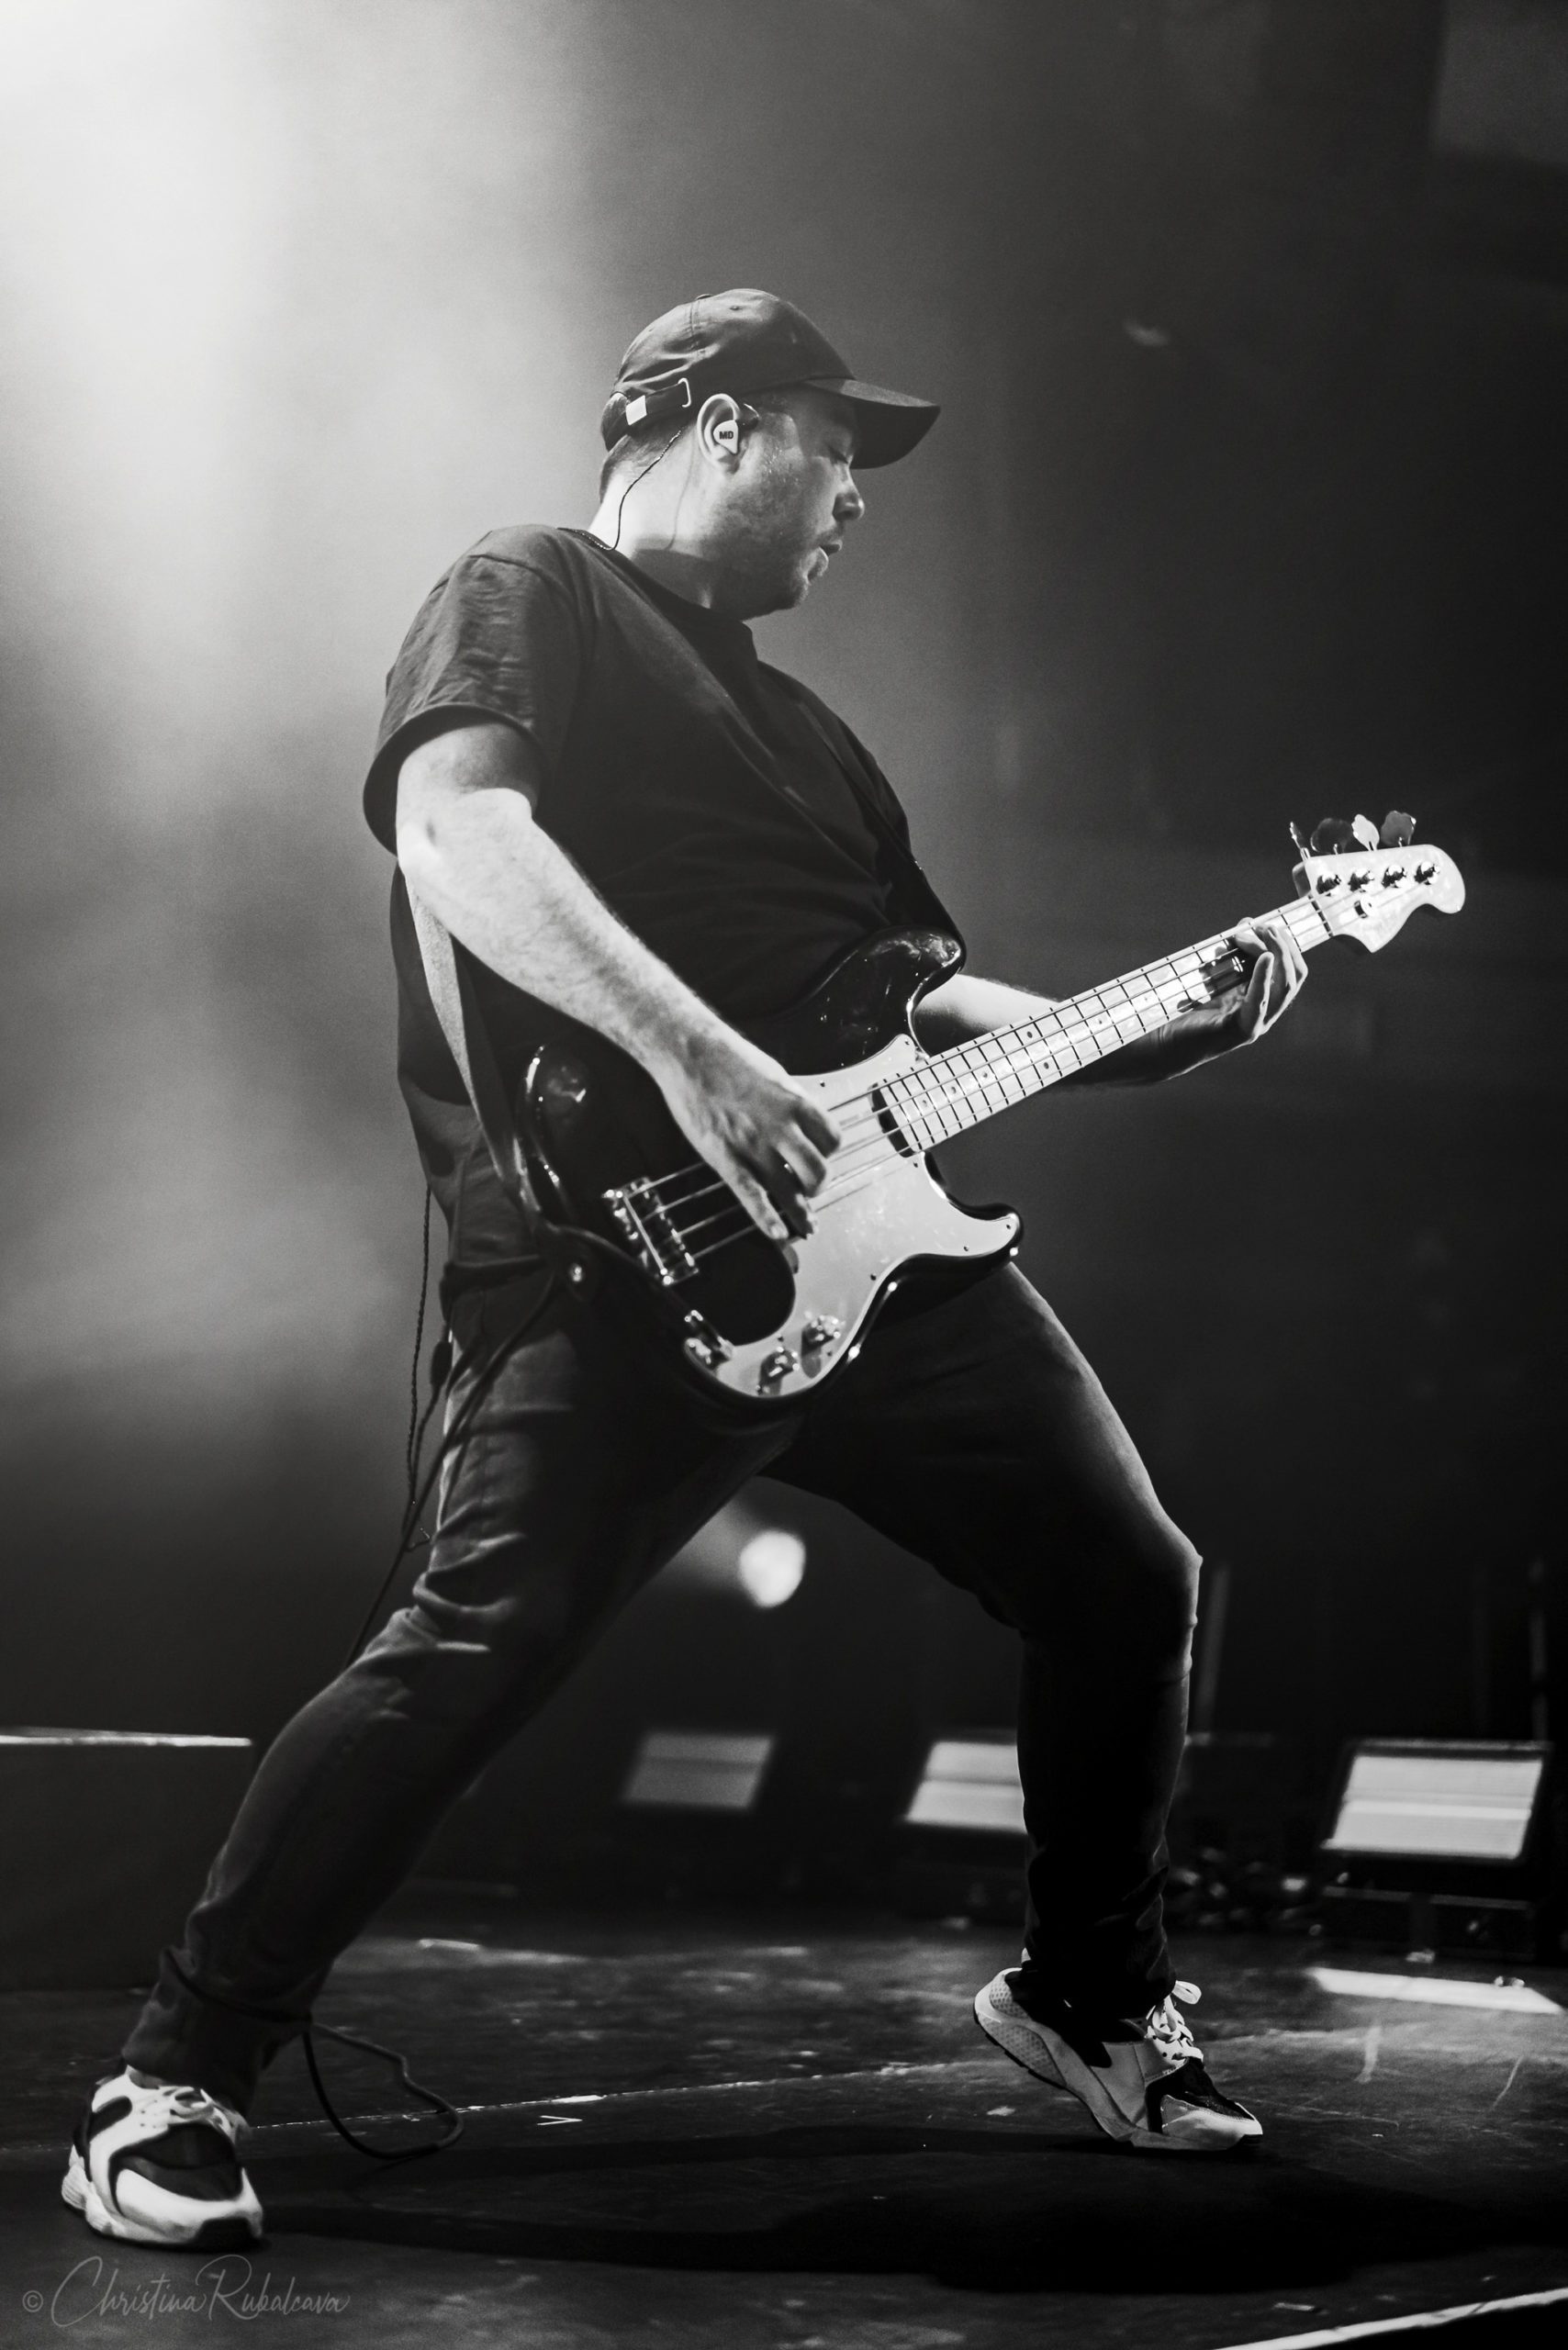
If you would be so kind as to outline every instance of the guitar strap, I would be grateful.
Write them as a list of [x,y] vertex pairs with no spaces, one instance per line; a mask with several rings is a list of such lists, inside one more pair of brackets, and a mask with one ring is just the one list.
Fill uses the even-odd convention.
[[850,755],[846,758],[827,730],[818,711],[810,700],[800,700],[797,707],[828,753],[830,759],[845,777],[873,833],[890,853],[892,867],[903,888],[909,914],[946,933],[963,946],[962,934],[909,846],[899,834],[873,789],[871,778],[853,753],[859,747],[852,744]]
[[[874,786],[869,759],[852,736],[847,747],[834,740],[813,699],[807,694],[794,697],[794,710],[827,754],[830,763],[844,776],[876,839],[882,844],[904,896],[906,912],[898,917],[949,934],[964,948],[963,935],[909,846],[894,826]],[[772,789],[783,790],[776,771],[777,755],[762,737],[725,679],[711,668],[665,610],[630,561],[603,547],[592,533],[566,525],[566,533],[610,563],[618,576],[637,594],[710,678],[717,677],[743,726],[760,750]]]

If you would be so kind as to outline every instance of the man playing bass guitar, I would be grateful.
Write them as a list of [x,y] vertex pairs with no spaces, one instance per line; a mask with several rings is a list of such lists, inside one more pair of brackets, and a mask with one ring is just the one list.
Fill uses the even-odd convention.
[[[442,1292],[455,1352],[438,1525],[410,1599],[267,1751],[207,1886],[84,2127],[66,2192],[105,2232],[185,2244],[261,2227],[233,2143],[264,2063],[305,2024],[335,1958],[398,1884],[448,1806],[533,1713],[616,1610],[756,1472],[833,1497],[968,1591],[1022,1641],[1018,1749],[1029,1841],[1025,1954],[977,1997],[981,2028],[1037,2076],[1074,2092],[1110,2135],[1152,2150],[1218,2152],[1261,2134],[1255,2118],[1213,2083],[1179,2007],[1161,1919],[1166,1817],[1182,1750],[1198,1567],[1092,1371],[1047,1305],[1010,1262],[939,1296],[911,1290],[831,1383],[726,1424],[570,1299],[492,1158],[433,1002],[409,897],[461,945],[487,1039],[510,1088],[542,1038],[584,1028],[619,1047],[651,1080],[694,1154],[779,1248],[805,1238],[844,1139],[839,1121],[753,1035],[879,932],[956,930],[913,855],[898,800],[852,732],[805,687],[758,659],[746,622],[801,604],[866,511],[856,475],[904,457],[935,420],[935,406],[861,382],[809,319],[778,297],[745,289],[683,304],[636,337],[604,412],[601,500],[588,528],[501,528],[458,559],[425,599],[397,659],[364,800],[370,825],[397,860],[393,910],[401,1084],[451,1245]],[[1298,942],[1278,921],[1234,934],[1237,982],[1081,1073],[1131,1083],[1167,1078],[1263,1035],[1303,980]],[[915,1016],[922,1041],[945,1046],[1023,1019],[1044,1000],[958,971],[929,990]]]

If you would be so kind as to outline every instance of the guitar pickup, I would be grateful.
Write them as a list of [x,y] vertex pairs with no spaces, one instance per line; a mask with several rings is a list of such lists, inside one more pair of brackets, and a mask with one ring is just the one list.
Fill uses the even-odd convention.
[[697,1261],[665,1207],[658,1202],[655,1184],[646,1181],[628,1186],[611,1188],[602,1195],[612,1217],[633,1249],[644,1270],[661,1287],[671,1287],[697,1274]]

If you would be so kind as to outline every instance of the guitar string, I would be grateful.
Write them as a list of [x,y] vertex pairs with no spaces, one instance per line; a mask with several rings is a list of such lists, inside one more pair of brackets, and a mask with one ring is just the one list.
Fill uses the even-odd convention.
[[[946,1088],[932,1108],[906,1112],[899,1128],[920,1155],[951,1138],[962,1126],[924,1141],[913,1129],[920,1125],[932,1125],[955,1105],[1002,1090],[1002,1074],[994,1063],[984,1073],[975,1072],[968,1084]],[[846,1194],[846,1177],[853,1189],[865,1166],[846,1167],[846,1161],[868,1150],[877,1151],[879,1163],[908,1163],[910,1155],[893,1146],[887,1129],[879,1123],[878,1131],[862,1142],[835,1150],[830,1164],[830,1178],[812,1202],[814,1206],[832,1204]],[[1046,1067],[1056,1077],[1065,1077],[1086,1063],[1078,1060],[1070,1067],[1058,1066],[1059,1047],[1040,1046],[1009,1058],[1004,1073],[1016,1082],[1021,1069],[1035,1073]],[[684,1245],[727,1212],[721,1210],[693,1224],[670,1222],[676,1238]],[[678,1205],[689,1205],[724,1192],[733,1205],[739,1205],[728,1185],[718,1180]],[[1026,1090],[995,1106],[1000,1109],[1014,1106],[1029,1095]],[[1120,1038],[1121,1042],[1137,1041],[1130,1035]]]
[[[885,1136],[884,1113],[875,1095],[901,1083],[925,1096],[927,1106],[906,1108],[895,1101],[888,1104],[898,1123],[933,1124],[946,1102],[968,1102],[993,1089],[1004,1094],[997,1109],[1014,1105],[1005,1096],[1004,1080],[1024,1069],[1033,1072],[1062,1048],[1076,1052],[1086,1038],[1094,1045],[1093,1060],[1150,1031],[1140,1026],[1126,1035],[1116,1024],[1155,1013],[1157,1026],[1193,1002],[1187,987],[1211,963],[1215,951],[1231,945],[1230,934],[1221,934],[1047,1008],[1027,1020],[953,1046],[835,1106],[837,1112],[868,1105],[847,1124],[850,1132],[869,1124],[876,1131],[848,1147],[851,1152],[871,1147]],[[731,1187],[700,1161],[649,1183],[639,1196],[669,1222],[675,1209],[689,1207]],[[1299,945],[1320,944],[1296,929],[1298,916],[1320,924],[1323,938],[1331,933],[1314,900],[1305,898],[1275,912],[1290,927]],[[1049,1046],[1037,1035],[1033,1044],[1012,1051],[997,1043],[1004,1035],[1021,1037],[1026,1029],[1052,1031]],[[961,1081],[931,1083],[932,1071],[960,1070]],[[816,1197],[820,1205],[844,1194],[830,1182]],[[681,1241],[716,1219],[711,1217],[675,1234]],[[1112,1007],[1104,999],[1117,990],[1126,998],[1126,1007]],[[1099,1045],[1107,1023],[1114,1029],[1115,1046]],[[917,1147],[927,1150],[951,1136],[938,1135],[934,1143],[917,1143]],[[1152,974],[1169,969],[1171,978],[1157,981]],[[689,1188],[673,1193],[670,1187],[683,1181]],[[709,1177],[690,1189],[691,1178]],[[1097,1024],[1087,1006],[1101,1014]],[[840,1162],[843,1145],[833,1156]]]
[[[850,1129],[868,1123],[886,1132],[874,1093],[902,1083],[924,1091],[939,1104],[945,1099],[969,1099],[1021,1065],[1032,1065],[1027,1055],[1001,1051],[993,1058],[985,1050],[1005,1035],[1020,1036],[1026,1028],[1050,1027],[1057,1042],[1072,1047],[1084,1033],[1092,1037],[1103,1032],[1104,1019],[1126,1015],[1120,1006],[1114,1012],[1103,999],[1118,988],[1127,996],[1127,1008],[1135,1012],[1150,1005],[1160,1007],[1162,1019],[1187,1006],[1193,999],[1186,996],[1167,1007],[1162,999],[1203,971],[1211,950],[1229,944],[1228,933],[1155,961],[1121,979],[1112,980],[1047,1009],[1009,1029],[998,1029],[930,1057],[912,1069],[881,1080],[872,1092],[848,1097],[834,1108],[841,1112],[865,1101],[870,1109],[848,1122]],[[698,1191],[670,1192],[671,1185],[712,1173],[701,1161],[648,1183],[640,1195],[664,1213],[728,1186],[716,1178],[702,1183]],[[1290,923],[1299,943],[1318,943],[1301,939],[1291,918],[1305,913],[1321,922],[1321,915],[1310,901],[1303,900],[1277,912]],[[931,1073],[950,1067],[962,1069],[968,1083],[930,1088]],[[1093,1003],[1103,1016],[1099,1026],[1081,1007]],[[1173,978],[1156,983],[1148,975],[1168,967]],[[1145,994],[1136,999],[1129,991],[1135,981],[1147,981]],[[1118,1037],[1118,1044],[1136,1039]]]
[[[714,1253],[717,1248],[754,1234],[764,1238],[742,1203],[731,1192],[728,1203],[694,1225],[674,1226],[676,1237],[695,1263]],[[896,1167],[913,1163],[910,1156],[891,1147],[870,1165],[856,1169],[846,1181],[830,1181],[813,1199],[813,1207],[836,1205]],[[734,1229],[696,1250],[688,1246],[697,1234],[728,1219],[733,1214],[740,1219]],[[918,1156],[952,1137],[940,1135],[928,1144],[911,1135]],[[1050,1062],[1052,1056],[1040,1054],[1030,1062],[1031,1068]],[[967,1089],[969,1094],[987,1090],[993,1080]],[[728,1186],[719,1182],[711,1191],[729,1192]],[[1058,1077],[1071,1074],[1070,1069],[1054,1071]],[[930,1123],[924,1113],[921,1113],[921,1123]],[[1016,1105],[1004,1100],[1000,1108]],[[1136,1037],[1124,1037],[1123,1042],[1136,1041]]]
[[[1126,1007],[1103,1006],[1099,1024],[1083,1013],[1071,1021],[1064,1015],[1086,999],[1072,998],[1010,1029],[996,1030],[879,1080],[875,1091],[885,1095],[901,1085],[924,1095],[930,1107],[919,1108],[890,1100],[885,1109],[876,1103],[874,1092],[846,1098],[834,1113],[865,1100],[871,1107],[849,1120],[837,1119],[843,1133],[870,1126],[872,1133],[835,1147],[830,1165],[836,1169],[845,1156],[884,1137],[888,1113],[902,1122],[933,1120],[946,1103],[969,1101],[1024,1069],[1033,1069],[1057,1050],[1081,1050],[1083,1040],[1103,1035],[1106,1022],[1159,1010],[1160,1024],[1192,1000],[1184,995],[1170,1005],[1153,986],[1140,998],[1128,997]],[[701,1161],[648,1183],[638,1195],[664,1215],[730,1187]],[[1019,1035],[1030,1026],[1056,1031],[1047,1048],[1041,1038],[1013,1051],[988,1052],[985,1048],[1004,1035]],[[946,1078],[932,1085],[932,1070],[949,1068],[961,1071],[961,1081]],[[670,1186],[694,1177],[707,1178],[696,1189],[672,1192]],[[1163,983],[1166,997],[1187,983],[1182,978]],[[1118,1034],[1118,1044],[1137,1040]]]
[[[868,1169],[861,1170],[856,1178],[840,1188],[834,1195],[837,1202],[879,1180],[895,1166],[903,1162],[903,1154],[892,1152],[885,1160]],[[734,1207],[743,1219],[737,1229],[714,1240],[704,1248],[692,1252],[694,1260],[699,1262],[721,1249],[756,1232],[756,1226],[737,1200]],[[1308,946],[1321,943],[1334,934],[1331,925],[1323,918],[1321,910],[1313,899],[1300,901],[1295,906],[1281,910],[1287,921],[1292,913],[1302,912],[1315,916],[1322,927],[1318,937],[1304,937],[1292,924],[1293,934],[1299,943]],[[1177,957],[1162,958],[1171,963],[1187,959],[1187,955]],[[1102,990],[1086,990],[1084,995],[1099,997]],[[722,1214],[705,1220],[710,1223],[722,1221]],[[1069,1002],[1074,1005],[1084,999],[1076,997]],[[1020,1028],[1036,1024],[1032,1022],[1019,1024]],[[1124,982],[1110,982],[1109,986],[1124,985]],[[935,1145],[920,1146],[924,1150]],[[1004,1101],[1002,1107],[1013,1106]],[[961,1047],[954,1050],[962,1051],[969,1048]],[[1146,971],[1155,967],[1144,967]],[[1120,1040],[1134,1041],[1133,1037]],[[938,1141],[948,1138],[939,1136]],[[1003,1032],[990,1032],[994,1035]],[[827,1197],[825,1191],[822,1197]]]
[[[896,1167],[913,1164],[913,1158],[891,1146],[868,1165],[858,1167],[845,1180],[831,1180],[813,1199],[813,1207],[836,1205]],[[744,1205],[731,1192],[729,1203],[695,1225],[676,1227],[678,1237],[684,1247],[698,1233],[735,1214],[741,1219],[735,1229],[699,1249],[687,1250],[697,1263],[717,1248],[757,1231]],[[918,1157],[952,1136],[940,1135],[932,1143],[923,1143],[911,1135]],[[1036,1067],[1050,1061],[1051,1056],[1041,1055],[1030,1065]],[[969,1095],[988,1089],[978,1084],[966,1090]],[[728,1185],[719,1184],[711,1188],[728,1192]],[[1064,1069],[1054,1072],[1060,1077],[1072,1071]],[[1014,1102],[1003,1102],[999,1107],[1015,1106]]]
[[[881,1081],[879,1087],[899,1130],[922,1152],[939,1146],[971,1121],[923,1140],[914,1128],[939,1125],[946,1113],[997,1091],[1003,1099],[989,1106],[999,1111],[1028,1097],[1028,1086],[1010,1098],[1005,1084],[1050,1066],[1054,1076],[1064,1077],[1151,1031],[1140,1024],[1152,1016],[1157,1026],[1190,1003],[1186,978],[1181,976],[1128,1001],[1125,1008],[1103,1006],[1098,1022],[1081,1013],[1071,1022],[1061,1016],[1085,1000],[1078,997],[1009,1031],[995,1031]],[[663,1179],[641,1194],[672,1225],[674,1210],[693,1206],[732,1188],[701,1164]],[[835,1178],[849,1171],[845,1161],[888,1138],[883,1110],[874,1107],[869,1116],[851,1122],[851,1127],[870,1124],[875,1131],[834,1151],[828,1184],[813,1197],[815,1204],[826,1204],[842,1193]],[[1020,1035],[1028,1028],[1056,1031],[994,1056],[981,1049],[1001,1035]],[[962,1071],[961,1081],[950,1078],[933,1088],[929,1073],[940,1061]],[[711,1180],[672,1196],[667,1188],[680,1177],[707,1173]],[[715,1219],[709,1217],[694,1225],[673,1225],[676,1238],[684,1242]],[[1095,1049],[1064,1068],[1057,1066],[1059,1054],[1082,1055],[1086,1039]],[[904,1103],[892,1093],[901,1084],[924,1101]],[[1107,1024],[1114,1025],[1115,1045],[1101,1045]]]
[[[867,1151],[896,1159],[905,1156],[891,1146],[887,1131],[880,1128],[863,1141],[835,1150],[830,1162],[830,1176],[817,1193],[810,1195],[812,1206],[830,1204],[841,1195],[842,1179],[861,1173]],[[695,1222],[678,1221],[666,1212],[661,1217],[678,1246],[684,1247],[734,1205],[740,1204],[730,1184],[717,1179],[678,1204],[689,1207],[722,1196],[724,1203]],[[845,1162],[857,1158],[861,1164],[851,1168]],[[751,1221],[748,1210],[740,1210]]]
[[[1085,1039],[1098,1040],[1107,1023],[1125,1022],[1128,1014],[1158,1013],[1161,1021],[1193,1003],[1189,984],[1211,966],[1213,950],[1231,944],[1228,933],[1157,960],[1135,972],[1049,1007],[1013,1027],[991,1031],[879,1081],[877,1090],[902,1125],[909,1121],[936,1123],[945,1103],[967,1102],[994,1085],[1005,1096],[1004,1080],[1022,1068],[1036,1068],[1042,1048],[1081,1051]],[[671,1185],[711,1173],[700,1162],[656,1180],[641,1195],[666,1213],[729,1186],[707,1180],[695,1190],[672,1192]],[[872,1124],[874,1141],[887,1129],[874,1093],[849,1097],[834,1108],[838,1112],[868,1100],[872,1110],[847,1122],[848,1129]],[[1295,918],[1322,919],[1305,899],[1279,911],[1300,941]],[[1020,1049],[1010,1050],[1000,1043],[1005,1035],[1022,1039],[1030,1029],[1049,1031],[1048,1045],[1038,1033]],[[924,1097],[924,1104],[910,1104],[897,1098],[899,1089]],[[1126,1002],[1114,1007],[1105,1000],[1119,989]],[[1157,981],[1153,973],[1167,969],[1172,976]],[[1117,1030],[1117,1046],[1132,1040]],[[960,1072],[961,1082],[946,1074],[953,1069]]]
[[[973,1121],[964,1119],[948,1130],[921,1135],[920,1127],[939,1128],[944,1116],[980,1097],[992,1113],[1019,1103],[1036,1089],[1021,1082],[1021,1073],[1036,1076],[1045,1068],[1056,1080],[1152,1032],[1146,1020],[1161,1026],[1176,1008],[1152,993],[1118,1016],[1114,1044],[1098,1045],[1106,1024],[1078,1023],[1076,1035],[1037,1043],[969,1072],[965,1083],[949,1083],[920,1106],[893,1101],[890,1105],[899,1130],[921,1155],[946,1141]],[[724,1193],[743,1222],[731,1237],[739,1238],[756,1224],[726,1183],[717,1178],[673,1202],[657,1203],[678,1244],[689,1250],[690,1240],[732,1212],[723,1206],[693,1224],[677,1220],[671,1210],[696,1205]],[[859,1187],[865,1166],[847,1167],[846,1159],[873,1149],[889,1138],[879,1120],[879,1132],[833,1157],[829,1180],[812,1199],[814,1208],[834,1205]],[[891,1147],[879,1156],[879,1165],[901,1164],[907,1155]],[[1085,1034],[1099,1046],[1087,1058],[1081,1057]],[[1009,1079],[1021,1089],[1010,1096],[1005,1090]],[[1065,1052],[1075,1057],[1064,1068],[1059,1057]],[[699,1259],[711,1249],[694,1252]]]
[[[698,1225],[687,1228],[681,1235],[683,1244],[697,1231],[724,1221],[732,1214],[739,1219],[733,1230],[717,1236],[703,1248],[687,1250],[695,1265],[723,1248],[747,1237],[766,1238],[741,1203],[731,1194],[731,1206],[720,1209]],[[901,1166],[913,1164],[914,1159],[891,1147],[885,1156],[868,1167],[860,1168],[847,1181],[825,1186],[815,1197],[814,1205],[837,1205]],[[917,1156],[936,1145],[916,1145]],[[1015,1106],[1005,1102],[1001,1107]],[[951,1137],[938,1136],[938,1142]]]
[[[731,1207],[719,1209],[694,1225],[674,1227],[683,1246],[700,1232],[726,1220],[733,1214],[741,1219],[734,1230],[715,1238],[701,1249],[689,1250],[694,1262],[700,1262],[722,1248],[757,1232],[755,1223],[739,1201],[731,1193]],[[813,1205],[838,1204],[898,1165],[907,1163],[906,1155],[892,1148],[871,1167],[857,1169],[846,1182],[831,1181],[816,1197]],[[976,1076],[973,1082],[957,1091],[965,1100],[994,1089],[1001,1091],[998,1070],[1015,1076],[1021,1067],[1036,1072],[1041,1065],[1053,1063],[1054,1052],[1042,1047],[1009,1057],[1005,1065],[991,1064],[988,1074]],[[909,1137],[921,1154],[952,1137],[938,1134],[932,1142],[922,1142],[913,1133]],[[1117,1035],[1117,1045],[1132,1042],[1149,1031],[1140,1026],[1130,1035]],[[913,1114],[916,1124],[934,1124],[933,1113],[919,1110]],[[710,1196],[714,1192],[729,1192],[728,1185],[716,1181],[700,1196]],[[1149,990],[1161,1014],[1160,1025],[1168,1015],[1157,990]],[[1027,1092],[1020,1092],[1012,1102],[1005,1099],[996,1108],[1006,1108],[1027,1097]],[[1096,1033],[1086,1020],[1079,1024],[1092,1035]],[[1134,1004],[1133,1014],[1140,1020],[1146,1015]],[[1054,1071],[1058,1077],[1072,1074],[1072,1069]],[[952,1099],[950,1093],[938,1100],[937,1108],[942,1107],[942,1099]],[[1074,1061],[1073,1069],[1086,1065],[1082,1061]],[[1095,1058],[1105,1058],[1103,1050],[1095,1054]],[[1020,1027],[1036,1025],[1032,1023],[1020,1024]],[[1170,983],[1166,983],[1166,993],[1170,992]],[[1099,995],[1099,990],[1085,992]],[[1069,1049],[1078,1049],[1069,1041]],[[1169,960],[1188,959],[1185,956]],[[1326,924],[1323,934],[1329,934]],[[1074,1004],[1082,999],[1071,999]]]

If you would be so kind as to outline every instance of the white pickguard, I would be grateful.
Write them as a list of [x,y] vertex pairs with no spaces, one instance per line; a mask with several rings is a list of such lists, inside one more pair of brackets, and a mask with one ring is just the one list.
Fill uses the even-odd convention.
[[[750,1397],[777,1400],[805,1393],[857,1350],[873,1306],[892,1274],[913,1257],[983,1261],[1006,1253],[1021,1227],[1015,1214],[983,1219],[954,1204],[917,1156],[879,1161],[873,1175],[815,1204],[816,1229],[787,1250],[795,1269],[796,1295],[790,1315],[772,1334],[736,1346],[725,1360],[702,1365],[721,1385]],[[829,1112],[920,1064],[926,1058],[913,1040],[904,1035],[853,1069],[795,1080],[816,1093]],[[815,1347],[807,1342],[811,1324],[835,1324],[832,1337]],[[825,1193],[834,1185],[834,1158],[829,1158]]]

